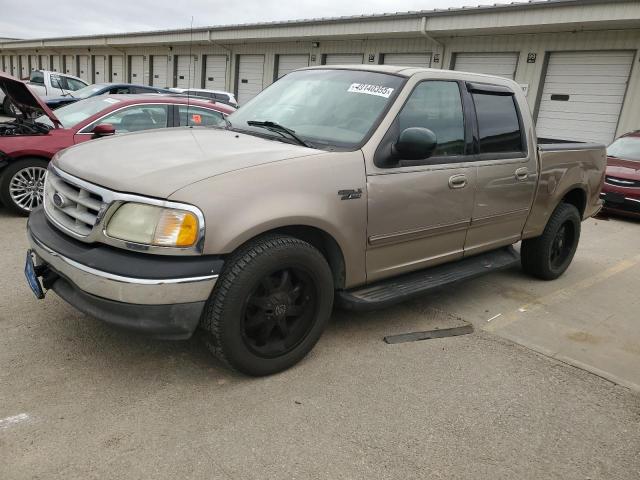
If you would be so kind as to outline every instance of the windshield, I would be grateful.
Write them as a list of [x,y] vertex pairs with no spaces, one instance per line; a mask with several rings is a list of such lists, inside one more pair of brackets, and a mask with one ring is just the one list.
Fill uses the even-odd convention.
[[[110,97],[105,97],[99,96],[65,106],[55,110],[55,114],[62,124],[63,128],[71,128],[75,126],[104,109],[120,102],[120,100]],[[36,121],[53,127],[51,120],[45,115],[37,117]]]
[[622,137],[613,142],[607,149],[607,155],[627,160],[640,161],[640,137]]
[[403,84],[404,78],[392,75],[354,70],[303,70],[286,75],[238,110],[228,117],[233,129],[254,132],[258,134],[279,137],[277,134],[256,126],[251,126],[246,122],[255,121],[271,121],[294,131],[296,135],[308,143],[319,148],[337,149],[349,149],[356,148],[367,138],[369,133],[378,123],[380,118]]
[[73,92],[73,98],[84,99],[90,97],[101,91],[105,88],[105,85],[97,84],[87,86],[78,90]]

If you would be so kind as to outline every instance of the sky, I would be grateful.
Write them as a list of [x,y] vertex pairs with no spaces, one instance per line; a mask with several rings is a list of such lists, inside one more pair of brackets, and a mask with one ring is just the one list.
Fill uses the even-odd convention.
[[34,38],[184,28],[189,28],[193,15],[194,27],[297,19],[410,11],[509,2],[496,0],[322,0],[97,0],[0,0],[0,37],[21,38]]

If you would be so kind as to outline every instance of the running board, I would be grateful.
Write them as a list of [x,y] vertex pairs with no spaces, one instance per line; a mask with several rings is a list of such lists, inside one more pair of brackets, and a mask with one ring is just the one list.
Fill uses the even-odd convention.
[[384,280],[352,290],[343,290],[336,292],[336,301],[337,305],[349,310],[358,311],[367,311],[382,308],[414,298],[429,292],[495,271],[504,269],[520,263],[520,255],[510,246],[508,247],[423,270]]

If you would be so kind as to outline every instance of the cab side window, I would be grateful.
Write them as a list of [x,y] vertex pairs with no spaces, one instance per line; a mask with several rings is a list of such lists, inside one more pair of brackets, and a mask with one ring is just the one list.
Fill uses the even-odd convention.
[[427,81],[418,85],[414,90],[397,118],[400,132],[407,128],[414,127],[424,127],[436,133],[437,145],[432,155],[434,157],[464,155],[465,145],[464,118],[459,87],[456,82],[442,81]]
[[474,92],[472,96],[475,107],[479,132],[479,154],[508,153],[513,153],[517,156],[522,156],[526,149],[523,143],[523,137],[518,114],[513,95],[499,95],[486,93]]
[[225,124],[223,114],[219,112],[207,109],[185,105],[181,105],[177,108],[179,109],[180,126],[221,126]]

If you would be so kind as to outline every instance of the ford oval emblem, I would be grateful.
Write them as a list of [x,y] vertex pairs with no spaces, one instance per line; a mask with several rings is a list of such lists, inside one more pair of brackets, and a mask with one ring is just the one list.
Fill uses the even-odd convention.
[[57,208],[62,208],[65,206],[66,202],[66,198],[59,193],[57,191],[53,196],[53,202]]

